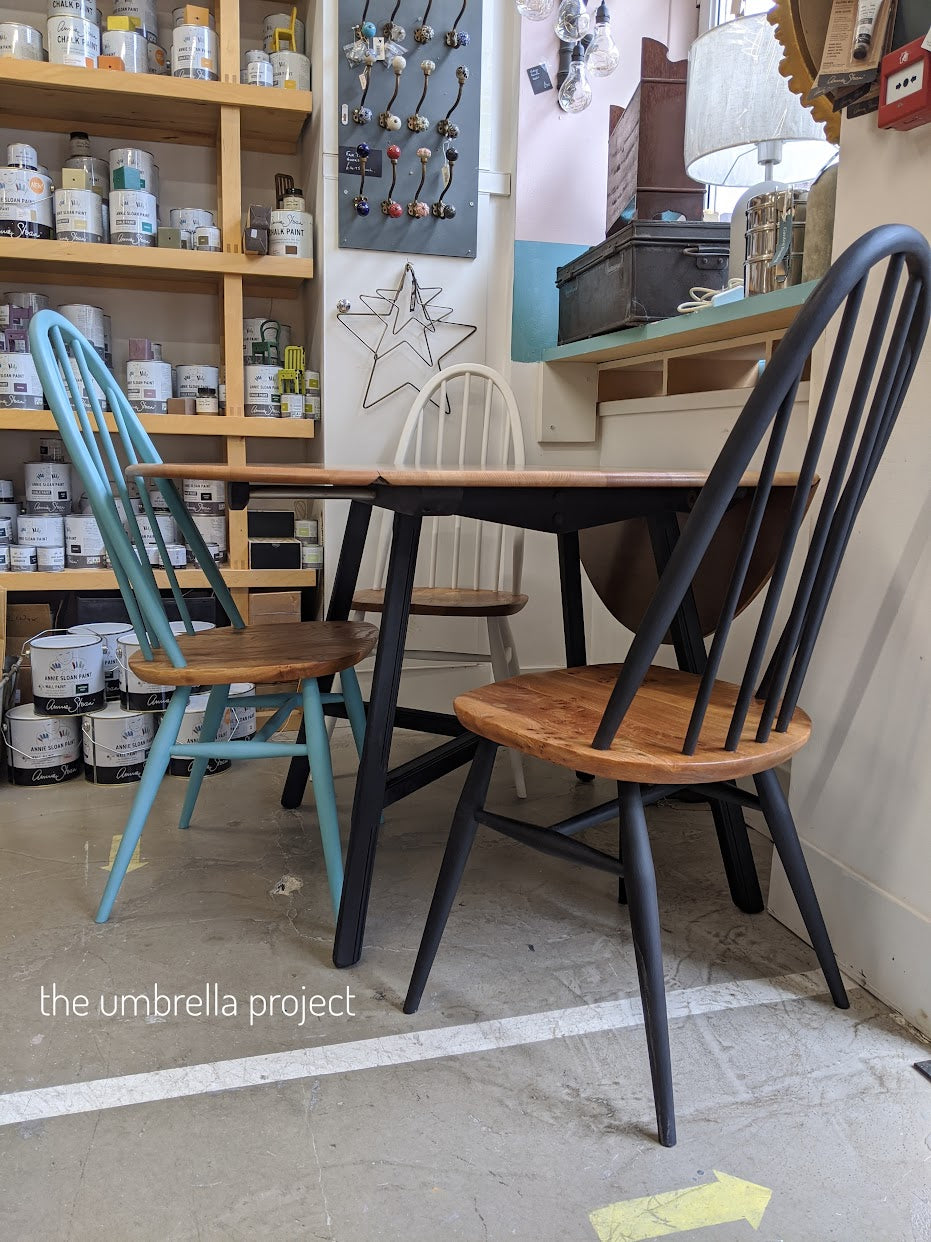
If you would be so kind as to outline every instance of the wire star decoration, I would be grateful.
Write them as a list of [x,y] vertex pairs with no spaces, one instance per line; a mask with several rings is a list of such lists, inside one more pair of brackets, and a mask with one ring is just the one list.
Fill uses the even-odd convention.
[[421,287],[411,264],[407,262],[398,288],[376,289],[376,293],[359,296],[367,311],[340,311],[336,318],[373,354],[373,362],[362,404],[362,409],[369,409],[408,387],[418,392],[428,377],[421,374],[425,366],[431,374],[440,372],[449,355],[478,331],[476,326],[452,321],[453,308],[438,305],[436,299],[442,295],[442,287]]

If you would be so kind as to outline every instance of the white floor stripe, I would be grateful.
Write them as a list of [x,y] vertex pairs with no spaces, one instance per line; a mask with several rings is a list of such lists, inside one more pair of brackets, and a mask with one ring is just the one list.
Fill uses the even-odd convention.
[[[489,1051],[642,1025],[640,999],[628,999],[489,1021],[362,1040],[30,1090],[0,1096],[0,1126],[256,1086]],[[821,994],[827,991],[820,970],[766,979],[732,982],[667,993],[667,1006],[670,1020],[710,1012],[779,1003]]]

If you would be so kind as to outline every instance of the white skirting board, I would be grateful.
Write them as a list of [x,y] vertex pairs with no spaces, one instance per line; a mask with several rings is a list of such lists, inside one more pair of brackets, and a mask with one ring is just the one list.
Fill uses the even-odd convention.
[[[841,969],[902,1015],[926,1036],[931,1037],[931,920],[812,846],[803,841],[806,859]],[[768,905],[770,913],[802,938],[808,940],[781,865],[774,857]]]

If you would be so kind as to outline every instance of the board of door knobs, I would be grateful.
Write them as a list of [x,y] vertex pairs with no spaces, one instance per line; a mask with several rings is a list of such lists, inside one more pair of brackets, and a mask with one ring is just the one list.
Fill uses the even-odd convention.
[[[455,164],[458,159],[458,151],[453,147],[447,147],[444,152],[446,167],[444,174],[444,188],[437,201],[429,205],[421,197],[427,174],[427,167],[432,155],[429,148],[423,147],[416,151],[422,167],[420,183],[413,198],[406,206],[406,215],[413,219],[423,219],[429,216],[439,219],[454,219],[456,215],[455,205],[443,201],[446,195],[452,189]],[[402,155],[401,148],[394,143],[387,147],[386,155],[392,167],[392,177],[387,196],[381,203],[381,214],[392,219],[401,219],[405,214],[405,207],[393,197],[397,183],[398,163]],[[365,191],[368,161],[373,149],[366,143],[360,143],[356,148],[360,166],[361,176],[359,191],[353,201],[356,214],[361,217],[370,216],[371,205]]]

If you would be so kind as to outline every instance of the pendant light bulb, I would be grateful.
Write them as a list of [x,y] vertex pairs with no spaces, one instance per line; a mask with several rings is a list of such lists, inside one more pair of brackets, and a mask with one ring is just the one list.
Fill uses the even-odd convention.
[[591,18],[586,6],[587,0],[561,0],[555,26],[555,33],[562,42],[576,43],[588,34],[591,23]]
[[540,21],[545,20],[551,16],[556,7],[556,0],[516,0],[516,6],[520,16],[532,21]]
[[558,93],[558,105],[566,112],[572,114],[580,113],[590,106],[593,94],[586,70],[583,46],[578,42],[573,51],[572,59],[567,76]]
[[585,63],[588,74],[595,77],[608,77],[619,67],[620,51],[613,37],[609,12],[605,3],[601,3],[595,14],[595,33],[586,53]]

